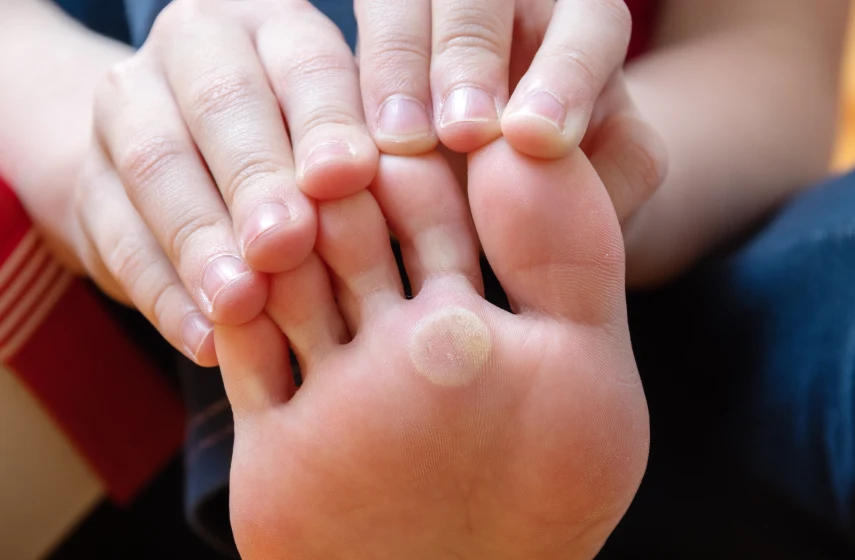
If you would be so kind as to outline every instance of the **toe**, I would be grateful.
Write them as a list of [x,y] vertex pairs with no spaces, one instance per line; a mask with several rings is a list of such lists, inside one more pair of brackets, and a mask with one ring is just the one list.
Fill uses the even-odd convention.
[[373,313],[378,312],[388,304],[403,297],[403,288],[399,272],[392,252],[388,230],[383,216],[373,196],[367,191],[362,191],[343,200],[322,203],[319,207],[319,228],[317,246],[318,253],[335,276],[333,283],[338,301],[350,303],[340,306],[353,335],[357,334],[355,326]]
[[251,321],[239,326],[215,326],[214,332],[217,354],[227,394],[236,419],[265,410],[285,402],[294,394],[295,385],[291,370],[286,340],[275,324],[266,314],[263,313]]
[[268,301],[267,312],[286,336],[300,363],[304,381],[314,368],[312,365],[322,358],[332,348],[346,341],[348,337],[347,328],[336,304],[329,276],[325,266],[316,253],[312,253],[308,259],[295,270],[276,275],[272,278],[270,297]]
[[447,161],[439,154],[434,152],[423,156],[412,157],[382,156],[379,171],[370,188],[381,208],[393,232],[400,242],[405,264],[413,293],[417,294],[426,280],[433,277],[456,275],[464,277],[478,290],[482,290],[476,236],[464,195]]
[[501,139],[471,155],[469,169],[469,196],[474,222],[486,255],[515,308],[538,312],[586,324],[604,324],[618,317],[624,308],[624,254],[620,227],[606,189],[584,154],[579,149],[562,159],[551,161],[537,160],[521,154]]

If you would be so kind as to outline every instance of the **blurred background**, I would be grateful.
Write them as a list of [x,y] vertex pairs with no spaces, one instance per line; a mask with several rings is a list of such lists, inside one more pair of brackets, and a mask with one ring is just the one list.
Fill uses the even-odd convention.
[[838,144],[833,163],[833,171],[840,172],[855,168],[855,15],[850,14],[849,34],[847,42],[846,57],[844,63],[844,75],[841,114],[841,124],[839,134]]

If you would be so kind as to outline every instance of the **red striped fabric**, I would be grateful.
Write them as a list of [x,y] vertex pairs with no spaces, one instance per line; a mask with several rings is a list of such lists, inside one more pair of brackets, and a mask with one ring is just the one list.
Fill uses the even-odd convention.
[[183,439],[184,414],[179,397],[146,356],[121,330],[86,283],[74,277],[55,260],[32,226],[23,208],[11,190],[0,180],[0,359],[34,395],[101,479],[114,501],[125,504],[153,476],[178,449]]

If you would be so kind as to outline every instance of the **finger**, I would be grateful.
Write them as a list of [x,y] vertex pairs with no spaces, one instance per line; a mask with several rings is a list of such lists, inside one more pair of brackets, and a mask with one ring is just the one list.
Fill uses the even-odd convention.
[[236,419],[263,412],[288,401],[295,392],[295,385],[290,363],[287,341],[275,323],[263,312],[250,322],[239,326],[216,326],[214,330],[217,355],[227,395]]
[[607,189],[618,217],[622,222],[631,216],[643,203],[647,201],[664,181],[667,171],[667,159],[664,145],[658,134],[642,118],[632,102],[620,72],[609,84],[600,99],[591,121],[591,134],[583,139],[582,147]]
[[585,133],[596,100],[611,77],[623,65],[631,30],[631,17],[623,0],[558,0],[543,43],[527,72],[518,85],[502,118],[502,132],[512,146],[523,153],[534,157],[557,158],[569,154],[580,142]]
[[216,366],[211,324],[200,312],[186,292],[172,266],[146,225],[128,200],[119,179],[108,165],[103,155],[96,149],[81,176],[81,183],[76,192],[76,208],[82,228],[103,269],[129,301],[155,326],[168,342],[199,365]]
[[366,118],[377,146],[384,152],[402,155],[424,153],[436,146],[437,138],[434,130],[430,86],[431,44],[431,0],[412,0],[405,2],[389,2],[385,0],[356,0],[355,9],[359,30],[359,57],[360,79]]
[[512,93],[528,70],[537,52],[542,44],[555,7],[555,0],[516,0],[515,7],[513,39],[509,69],[509,88]]
[[[81,212],[86,200],[90,197],[89,193],[84,193],[85,189],[79,187],[75,189],[74,212],[75,227],[74,236],[74,245],[76,254],[86,273],[102,292],[115,301],[127,306],[135,305],[107,268],[88,230],[87,226],[83,223],[84,217]],[[92,182],[88,177],[82,176],[78,183],[87,185]],[[83,167],[92,167],[90,164]]]
[[267,312],[288,339],[294,352],[299,360],[304,378],[314,369],[313,364],[318,362],[333,348],[346,342],[349,338],[347,329],[334,297],[331,282],[325,265],[316,253],[312,253],[297,269],[275,275],[271,280],[271,289],[267,308]]
[[167,20],[158,28],[158,45],[167,78],[184,119],[229,209],[244,258],[255,271],[274,272],[291,269],[306,258],[315,242],[316,222],[314,206],[296,185],[292,152],[280,107],[271,89],[250,36],[243,28],[225,17],[184,8],[172,11],[178,14]]
[[370,188],[393,232],[399,240],[413,294],[419,293],[424,282],[429,278],[452,275],[462,276],[478,291],[482,290],[477,241],[468,208],[462,191],[449,165],[442,156],[435,152],[422,156],[414,157],[382,156],[378,174]]
[[315,8],[308,4],[303,7],[295,7],[294,12],[263,25],[257,35],[258,52],[288,124],[296,160],[298,184],[305,194],[320,200],[344,198],[366,187],[376,172],[379,153],[365,123],[357,67],[351,51],[337,27]]
[[96,132],[124,186],[128,197],[160,244],[197,306],[214,322],[240,324],[260,313],[266,299],[266,278],[251,271],[240,258],[227,210],[203,162],[200,158],[166,85],[144,61],[133,59],[111,72],[110,78],[97,93],[95,116]]
[[433,18],[431,80],[435,111],[438,116],[438,135],[443,144],[456,151],[466,152],[476,149],[501,135],[499,116],[508,100],[508,74],[514,17],[514,0],[433,0]]

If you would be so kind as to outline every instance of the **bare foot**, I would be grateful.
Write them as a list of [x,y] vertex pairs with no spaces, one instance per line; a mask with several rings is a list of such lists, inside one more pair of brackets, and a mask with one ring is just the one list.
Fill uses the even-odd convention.
[[[379,175],[368,192],[320,205],[317,253],[298,269],[274,278],[268,315],[241,327],[218,329],[216,343],[236,421],[236,439],[232,471],[231,519],[241,554],[247,559],[328,560],[534,560],[592,558],[632,500],[646,463],[648,440],[647,410],[630,345],[626,320],[621,232],[605,189],[581,151],[557,162],[535,161],[519,154],[500,140],[471,156],[469,194],[473,219],[487,256],[514,306],[513,315],[483,300],[475,232],[467,206],[444,159],[436,153],[417,158],[382,157]],[[415,299],[405,300],[383,216],[401,243]],[[283,331],[300,361],[305,383],[294,395]]]

